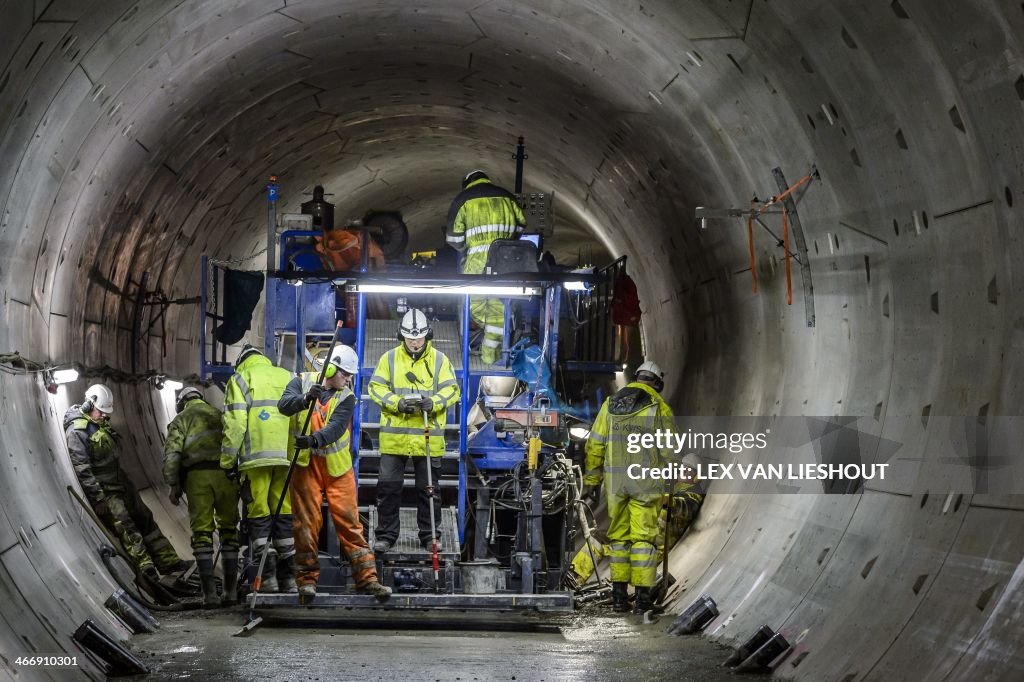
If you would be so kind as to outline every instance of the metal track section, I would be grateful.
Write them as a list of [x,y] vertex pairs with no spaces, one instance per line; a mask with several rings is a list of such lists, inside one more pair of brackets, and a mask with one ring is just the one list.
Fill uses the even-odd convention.
[[[574,608],[571,594],[567,592],[536,594],[503,593],[495,594],[436,594],[425,592],[395,594],[385,602],[379,602],[373,596],[348,593],[329,593],[319,592],[313,604],[300,606],[297,594],[257,594],[255,607],[258,614],[261,607],[276,610],[290,607],[303,610],[334,609],[341,607],[355,609],[369,609],[387,611],[416,610],[474,610],[494,612],[507,611],[532,610],[547,612],[570,612]],[[247,600],[247,605],[254,595],[250,595]],[[283,614],[274,614],[279,618]]]

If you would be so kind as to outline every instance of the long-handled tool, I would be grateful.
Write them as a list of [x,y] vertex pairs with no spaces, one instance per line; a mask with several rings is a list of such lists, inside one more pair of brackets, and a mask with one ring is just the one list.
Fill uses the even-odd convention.
[[[436,532],[434,505],[434,489],[432,477],[431,455],[429,441],[430,434],[429,417],[429,410],[424,408],[423,411],[426,462],[427,478],[427,490],[430,513],[432,556],[432,563],[435,592],[439,592],[439,556]],[[407,380],[414,384],[420,384],[421,382],[414,372],[410,371],[405,374]]]
[[439,592],[439,556],[435,522],[434,501],[434,489],[432,479],[432,472],[431,455],[429,442],[430,432],[430,428],[428,414],[428,410],[424,409],[423,411],[426,463],[427,479],[427,493],[430,512],[431,536],[432,547],[431,554],[435,592]]
[[[300,449],[296,444],[293,450],[281,495],[278,500],[273,514],[271,518],[270,529],[264,545],[252,588],[249,616],[249,622],[232,636],[242,636],[251,633],[262,621],[262,617],[256,617],[254,612],[257,599],[262,580],[262,576],[275,526],[279,518],[285,496],[288,495],[290,482]],[[337,322],[328,353],[318,376],[317,384],[321,385],[325,382],[326,371],[338,340],[342,327],[342,322]],[[300,435],[306,435],[310,425],[313,409],[308,409]]]
[[[426,491],[428,496],[430,522],[431,526],[431,545],[432,563],[435,592],[439,592],[439,556],[436,532],[434,505],[434,489],[432,477],[431,455],[429,441],[430,434],[429,415],[429,410],[424,408],[423,411],[427,480],[427,487]],[[420,380],[411,370],[405,374],[407,380],[414,384],[421,384]]]
[[667,493],[665,497],[667,502],[664,539],[663,542],[663,563],[661,579],[653,590],[652,601],[656,603],[665,598],[671,585],[671,578],[668,568],[669,553],[670,549],[669,544],[670,530],[674,505],[674,501],[671,495]]

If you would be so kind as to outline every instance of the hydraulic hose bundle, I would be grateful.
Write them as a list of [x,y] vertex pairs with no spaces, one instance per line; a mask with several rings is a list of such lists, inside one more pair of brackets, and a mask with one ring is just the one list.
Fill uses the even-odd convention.
[[[565,510],[575,499],[575,476],[572,463],[559,454],[543,463],[536,474],[543,480],[542,493],[542,508],[544,514],[557,514]],[[492,497],[492,505],[498,508],[516,511],[527,511],[530,507],[532,494],[529,483],[530,479],[527,462],[523,459],[513,467],[510,478],[497,486]]]

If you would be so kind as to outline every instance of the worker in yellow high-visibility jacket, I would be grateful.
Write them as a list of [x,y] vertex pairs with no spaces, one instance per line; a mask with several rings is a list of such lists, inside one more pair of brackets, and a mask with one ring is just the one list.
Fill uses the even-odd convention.
[[658,517],[662,499],[662,488],[648,482],[629,479],[627,472],[630,465],[655,466],[662,460],[660,452],[627,445],[627,433],[653,433],[656,429],[671,426],[672,410],[659,395],[664,386],[663,373],[655,363],[648,361],[639,366],[634,381],[605,400],[592,426],[586,447],[584,483],[586,487],[585,495],[592,496],[603,481],[608,505],[609,527],[607,534],[612,585],[613,610],[620,612],[628,611],[628,585],[633,584],[636,594],[636,612],[643,612],[653,607],[652,589],[656,583],[657,565]]
[[[407,460],[412,459],[418,493],[417,520],[420,544],[429,551],[433,537],[439,537],[437,530],[430,527],[430,503],[427,493],[427,466],[432,466],[432,477],[436,484],[445,447],[446,412],[458,402],[461,393],[450,360],[430,342],[432,331],[425,314],[414,308],[404,315],[399,330],[401,344],[382,355],[369,382],[368,392],[371,399],[381,406],[379,479],[377,485],[378,526],[375,530],[374,553],[379,556],[390,550],[400,536],[400,505]],[[430,430],[430,451],[427,457],[424,429],[424,412],[428,415]],[[433,498],[435,524],[439,522],[441,515],[439,496]]]
[[[513,194],[495,185],[483,171],[475,170],[464,176],[462,193],[456,196],[449,210],[446,240],[453,248],[463,253],[461,272],[465,274],[484,274],[491,242],[500,239],[518,239],[526,225],[525,217]],[[472,319],[483,327],[484,335],[481,347],[481,361],[492,365],[500,357],[504,336],[505,306],[500,299],[475,295],[471,298],[470,309]]]
[[[278,402],[292,376],[290,372],[276,366],[256,348],[247,345],[236,360],[234,373],[226,384],[223,421],[224,433],[221,450],[220,467],[229,471],[237,468],[241,478],[241,496],[246,505],[249,538],[253,541],[254,557],[259,557],[266,547],[268,554],[261,581],[260,592],[298,592],[295,577],[295,552],[292,528],[293,521],[289,495],[285,484],[289,463],[290,419],[278,410]],[[281,511],[276,523],[272,525],[272,515],[283,496]],[[268,536],[272,536],[272,546],[268,547]]]

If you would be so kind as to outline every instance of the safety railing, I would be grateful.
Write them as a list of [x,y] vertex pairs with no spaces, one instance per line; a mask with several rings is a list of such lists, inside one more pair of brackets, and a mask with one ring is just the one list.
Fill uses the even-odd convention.
[[588,292],[572,293],[572,308],[574,312],[574,357],[566,363],[570,369],[577,367],[598,370],[617,371],[625,360],[625,348],[618,341],[618,331],[612,317],[612,306],[615,295],[615,283],[626,270],[626,255],[596,271],[597,281]]

